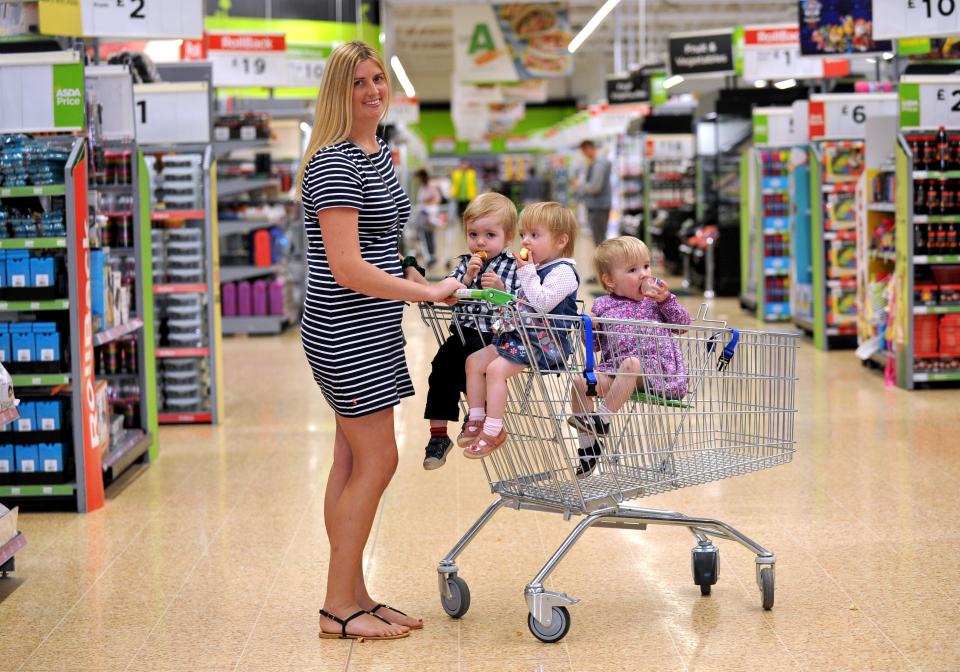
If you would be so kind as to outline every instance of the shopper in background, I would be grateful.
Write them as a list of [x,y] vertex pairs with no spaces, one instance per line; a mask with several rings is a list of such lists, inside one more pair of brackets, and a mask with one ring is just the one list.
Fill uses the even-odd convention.
[[[451,324],[450,335],[441,346],[432,362],[424,418],[429,420],[431,437],[426,447],[423,468],[430,470],[442,467],[452,444],[447,432],[448,421],[458,421],[460,393],[464,391],[466,382],[465,364],[468,356],[492,343],[495,317],[489,303],[479,302],[466,306],[459,306],[454,310],[458,326]],[[459,256],[457,267],[449,274],[469,288],[492,288],[512,293],[516,291],[516,261],[509,249],[516,235],[517,211],[512,201],[500,194],[489,192],[479,196],[470,203],[463,215],[464,231],[470,253]]]
[[598,153],[598,149],[593,141],[584,139],[580,146],[581,151],[588,163],[583,178],[577,188],[577,193],[586,209],[588,225],[590,229],[596,246],[600,245],[606,238],[612,200],[611,177],[611,162]]
[[[422,627],[422,621],[378,603],[367,593],[362,570],[362,556],[382,494],[392,478],[398,461],[393,406],[414,393],[405,358],[401,323],[404,301],[442,301],[463,285],[451,277],[431,286],[406,259],[402,264],[397,248],[412,207],[396,176],[388,147],[376,134],[377,126],[386,113],[390,95],[387,72],[377,51],[359,40],[337,47],[329,58],[320,85],[312,134],[296,186],[304,206],[307,239],[308,277],[301,338],[314,377],[336,417],[333,463],[326,486],[324,513],[330,548],[326,593],[320,620],[320,638],[396,638],[408,636],[410,629]],[[398,561],[396,571],[408,571]]]
[[440,208],[442,197],[440,190],[431,182],[429,172],[422,167],[414,174],[420,186],[417,193],[417,212],[414,221],[418,241],[422,241],[427,256],[423,266],[429,269],[436,261],[435,231],[442,223]]
[[548,181],[538,175],[535,166],[530,166],[527,176],[521,186],[521,201],[524,206],[528,205],[532,203],[551,200],[550,185]]
[[458,217],[462,220],[465,211],[470,201],[477,196],[478,188],[478,179],[476,171],[465,158],[461,160],[458,168],[454,169],[451,175],[451,197],[456,200],[458,208]]

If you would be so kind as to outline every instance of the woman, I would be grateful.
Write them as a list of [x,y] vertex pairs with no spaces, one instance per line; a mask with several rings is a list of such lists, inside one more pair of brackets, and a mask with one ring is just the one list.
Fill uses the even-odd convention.
[[379,55],[364,42],[352,42],[336,48],[328,61],[320,86],[314,126],[297,185],[304,207],[307,239],[308,281],[302,325],[302,343],[315,379],[336,415],[334,458],[325,493],[325,521],[330,547],[327,589],[320,620],[320,637],[400,638],[422,625],[422,619],[411,618],[374,600],[367,591],[362,572],[362,555],[380,499],[395,470],[398,458],[392,407],[414,392],[406,365],[401,321],[404,301],[442,301],[463,285],[450,278],[431,286],[412,266],[404,267],[397,251],[403,227],[411,212],[410,202],[397,181],[388,147],[375,135],[378,123],[386,113],[390,95],[386,70]]
[[439,208],[442,198],[440,191],[430,180],[430,175],[426,169],[421,168],[414,174],[419,184],[417,195],[416,231],[418,238],[418,244],[422,239],[427,255],[424,266],[429,269],[436,260],[435,231],[440,217]]

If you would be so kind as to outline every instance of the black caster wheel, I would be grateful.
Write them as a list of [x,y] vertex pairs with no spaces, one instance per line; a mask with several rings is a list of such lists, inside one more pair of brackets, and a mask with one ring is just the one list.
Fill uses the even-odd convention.
[[774,571],[772,567],[765,567],[760,570],[760,587],[762,595],[762,606],[764,610],[771,610],[774,605],[775,581]]
[[692,567],[694,584],[700,586],[701,596],[709,596],[711,593],[711,586],[717,583],[719,576],[719,553],[716,549],[703,551],[705,550],[694,549],[692,556]]
[[454,574],[447,577],[447,586],[451,594],[449,598],[445,595],[441,593],[441,603],[444,610],[450,617],[459,619],[466,614],[470,607],[470,592],[466,581]]
[[552,607],[552,618],[550,627],[546,628],[535,619],[532,614],[528,615],[528,627],[533,635],[542,642],[549,643],[556,643],[563,639],[569,630],[571,621],[568,609],[564,606]]

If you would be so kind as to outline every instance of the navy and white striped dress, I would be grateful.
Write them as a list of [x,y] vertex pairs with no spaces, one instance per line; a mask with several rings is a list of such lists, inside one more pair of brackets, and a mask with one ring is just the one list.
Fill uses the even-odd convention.
[[341,207],[359,210],[359,239],[362,258],[393,276],[403,277],[398,250],[398,239],[411,212],[410,201],[397,180],[389,149],[379,138],[380,151],[367,159],[358,147],[347,141],[324,148],[311,159],[305,172],[302,193],[307,241],[308,278],[301,332],[301,340],[314,377],[327,401],[338,415],[361,416],[396,405],[402,398],[415,394],[406,363],[401,325],[404,302],[363,295],[337,284],[330,269],[317,217],[318,210]]

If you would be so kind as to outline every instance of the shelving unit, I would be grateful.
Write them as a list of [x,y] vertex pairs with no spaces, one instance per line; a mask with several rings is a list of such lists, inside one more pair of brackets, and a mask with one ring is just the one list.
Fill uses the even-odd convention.
[[[679,274],[681,266],[679,229],[685,219],[694,217],[696,202],[695,136],[691,133],[661,133],[648,130],[644,138],[644,234],[646,243],[655,257],[654,263],[661,262],[669,272]],[[676,123],[690,127],[692,120],[688,117]],[[645,123],[662,118],[647,117]]]
[[644,192],[644,160],[643,141],[639,131],[640,121],[632,121],[626,133],[618,137],[616,151],[617,155],[620,216],[620,231],[625,234],[643,238]]

